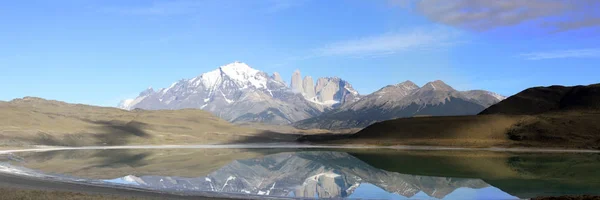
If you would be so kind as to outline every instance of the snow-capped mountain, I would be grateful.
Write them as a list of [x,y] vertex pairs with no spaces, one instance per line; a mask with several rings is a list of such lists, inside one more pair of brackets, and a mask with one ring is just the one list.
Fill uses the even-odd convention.
[[174,83],[170,86],[156,91],[149,87],[136,98],[122,101],[120,107],[126,109],[181,109],[190,108],[203,109],[232,122],[259,122],[273,124],[293,124],[298,128],[308,129],[312,128],[329,129],[354,128],[365,127],[375,122],[402,117],[410,117],[418,115],[431,115],[435,116],[452,115],[474,115],[505,98],[501,95],[482,90],[458,91],[441,81],[430,82],[420,87],[409,81],[384,87],[368,96],[361,96],[348,82],[336,77],[325,77],[314,80],[311,76],[303,77],[298,69],[292,75],[289,88],[278,72],[270,76],[266,73],[255,69],[242,62],[233,62],[190,79],[184,79]]
[[[220,67],[212,71],[204,73],[197,77],[190,79],[184,79],[174,83],[170,87],[154,91],[151,87],[144,91],[136,98],[122,101],[119,107],[125,109],[133,109],[138,108],[151,110],[156,109],[177,109],[194,108],[206,110],[224,119],[234,122],[262,122],[274,124],[289,124],[307,118],[316,116],[333,107],[333,104],[307,97],[305,93],[294,92],[288,87],[279,74],[275,72],[271,77],[266,73],[255,69],[242,62],[235,62]],[[345,101],[343,96],[338,95],[338,101]],[[355,90],[353,94],[358,94]]]
[[366,96],[355,102],[342,105],[340,108],[326,112],[319,116],[296,122],[295,126],[298,128],[308,129],[313,128],[330,129],[359,128],[365,127],[375,122],[403,117],[409,117],[421,115],[439,116],[458,115],[473,115],[478,113],[490,106],[504,99],[505,97],[488,91],[480,90],[458,91],[441,81],[437,80],[426,84],[421,88],[409,80],[395,85],[386,86],[375,92]]

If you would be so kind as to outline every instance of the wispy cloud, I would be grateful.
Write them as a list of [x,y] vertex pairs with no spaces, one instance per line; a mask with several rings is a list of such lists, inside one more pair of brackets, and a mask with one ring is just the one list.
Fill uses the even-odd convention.
[[172,1],[164,0],[159,0],[155,1],[147,1],[148,3],[132,6],[116,6],[99,8],[104,12],[132,15],[149,15],[156,16],[185,15],[198,13],[208,9],[226,9],[233,7],[244,8],[249,11],[258,10],[259,12],[274,13],[280,12],[286,10],[303,5],[310,0],[270,0],[256,1],[234,0],[223,1],[213,0],[176,0]]
[[563,31],[588,27],[600,26],[600,14],[597,10],[600,6],[600,1],[594,0],[577,0],[573,1],[557,0],[389,0],[396,5],[402,5],[401,7],[414,10],[432,20],[444,24],[467,29],[479,31],[483,31],[499,27],[510,26],[530,21],[535,23],[540,26],[549,27],[554,31]]
[[315,56],[356,56],[360,57],[367,56],[378,56],[394,54],[405,51],[413,51],[434,49],[455,44],[460,34],[458,31],[445,28],[435,27],[437,28],[419,28],[408,31],[396,32],[391,32],[380,35],[369,36],[345,41],[336,42],[315,50]]
[[578,49],[562,50],[542,52],[535,52],[520,54],[519,56],[524,58],[528,60],[537,60],[550,59],[573,58],[600,58],[600,48],[591,48],[587,49]]
[[309,1],[307,0],[270,0],[268,3],[267,10],[266,8],[267,13],[274,13],[283,11],[292,8],[300,6]]
[[155,1],[150,4],[146,5],[133,6],[127,7],[109,7],[101,8],[102,11],[121,14],[136,15],[180,15],[191,14],[197,12],[199,8],[201,8],[205,2],[203,1],[182,0],[178,1]]

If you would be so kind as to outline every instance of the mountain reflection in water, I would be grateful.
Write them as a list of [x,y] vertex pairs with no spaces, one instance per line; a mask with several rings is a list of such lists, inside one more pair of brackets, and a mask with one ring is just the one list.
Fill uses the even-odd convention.
[[415,198],[419,199],[428,198],[436,198],[441,199],[445,197],[460,198],[473,198],[492,197],[498,199],[513,199],[517,198],[499,190],[479,179],[452,178],[410,175],[387,171],[375,168],[347,153],[343,152],[317,151],[313,152],[291,152],[274,154],[252,159],[236,160],[204,177],[189,178],[170,176],[128,176],[107,181],[115,183],[134,185],[157,190],[190,191],[207,191],[233,193],[240,193],[275,196],[302,197],[333,198],[347,197],[352,198],[377,198],[394,199]]
[[505,199],[528,198],[540,196],[581,195],[600,195],[600,153],[530,153],[475,151],[420,151],[416,150],[352,149],[293,149],[265,148],[261,149],[131,149],[109,150],[75,150],[19,153],[0,156],[0,167],[10,167],[36,175],[53,176],[67,180],[84,180],[89,182],[181,193],[188,195],[223,194],[234,194],[245,198],[254,197],[260,200],[265,194],[273,197],[387,199]]

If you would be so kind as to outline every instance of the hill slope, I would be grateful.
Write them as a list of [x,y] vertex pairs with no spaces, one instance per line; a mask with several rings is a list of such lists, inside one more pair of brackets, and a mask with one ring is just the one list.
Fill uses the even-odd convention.
[[315,142],[344,143],[391,145],[401,144],[416,145],[466,146],[473,147],[511,146],[525,147],[600,149],[600,110],[598,106],[599,88],[597,85],[568,87],[558,86],[531,88],[513,96],[491,107],[479,115],[465,116],[422,117],[395,119],[376,123],[352,135],[346,137],[326,138],[328,137],[306,136],[301,139]]
[[600,109],[600,84],[593,84],[595,85],[566,87],[562,86],[536,87],[527,89],[500,102],[484,110],[479,114],[538,114],[552,111],[581,110],[592,109],[596,110]]
[[180,110],[169,110],[151,111],[139,110],[127,111],[115,108],[100,107],[66,103],[62,102],[29,97],[8,102],[0,102],[0,145],[29,145],[33,144],[77,146],[82,145],[109,145],[144,144],[219,143],[242,140],[248,137],[257,137],[265,132],[247,128],[238,127],[205,111],[192,109]]

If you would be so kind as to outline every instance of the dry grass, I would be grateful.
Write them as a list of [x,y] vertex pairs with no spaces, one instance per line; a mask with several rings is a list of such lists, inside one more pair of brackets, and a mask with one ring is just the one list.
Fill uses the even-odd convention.
[[0,199],[4,200],[29,200],[50,199],[73,200],[136,200],[149,199],[147,198],[122,197],[111,195],[89,194],[73,192],[57,191],[34,190],[20,189],[16,189],[0,188]]
[[336,130],[316,129],[299,129],[294,127],[290,125],[273,125],[258,123],[251,123],[245,122],[247,123],[236,123],[235,125],[261,130],[268,131],[272,131],[282,133],[289,133],[305,135],[326,134],[346,134],[355,133],[361,130],[359,128],[341,129]]
[[248,137],[252,137],[264,133],[265,131],[249,128],[235,126],[207,112],[196,109],[148,111],[141,110],[127,111],[115,108],[99,107],[45,100],[37,98],[26,98],[7,102],[0,102],[0,146],[13,146],[37,144],[77,146],[90,145],[156,144],[224,143],[231,141],[241,141]]
[[421,145],[475,147],[493,147],[497,146],[510,147],[574,148],[600,149],[600,113],[589,111],[570,111],[568,112],[555,112],[536,115],[488,115],[466,116],[424,117],[403,118],[376,123],[347,138],[335,140],[311,140],[315,142],[350,144],[397,145]]

